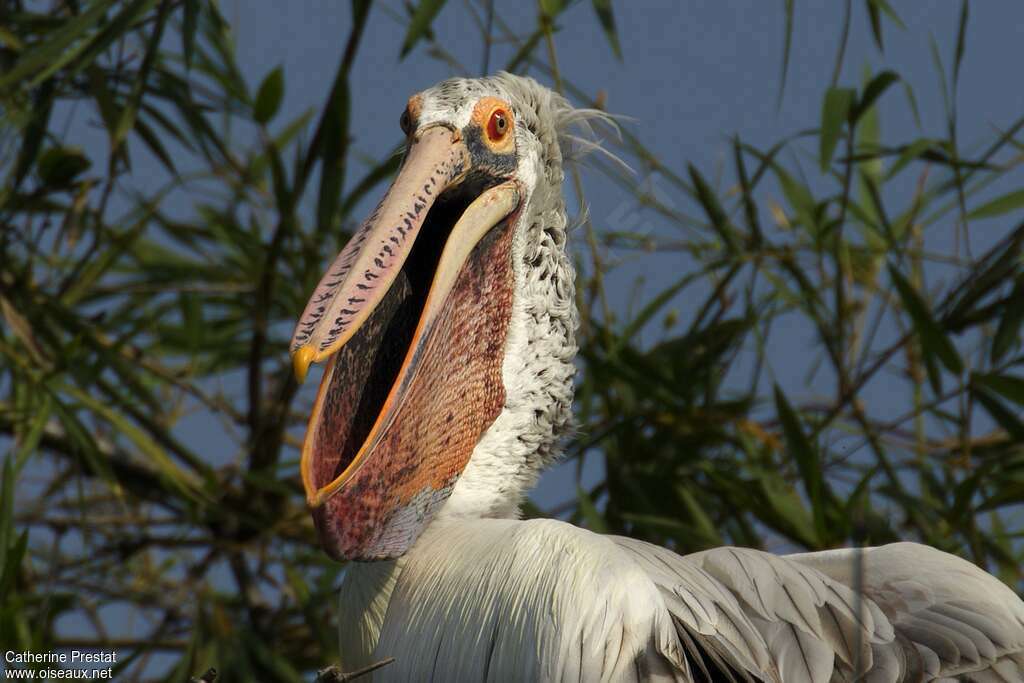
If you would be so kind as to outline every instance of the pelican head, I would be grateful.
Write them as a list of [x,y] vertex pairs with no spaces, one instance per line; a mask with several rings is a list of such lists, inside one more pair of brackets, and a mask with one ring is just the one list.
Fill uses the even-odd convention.
[[302,448],[301,469],[305,490],[324,549],[338,559],[373,560],[403,555],[435,516],[512,516],[542,468],[554,457],[559,439],[570,423],[576,319],[573,267],[565,249],[566,217],[562,192],[562,152],[569,126],[600,113],[573,109],[565,99],[528,78],[502,74],[491,78],[447,80],[410,98],[400,121],[408,143],[398,177],[322,278],[297,325],[290,349],[297,376],[302,380],[311,362],[327,362]]

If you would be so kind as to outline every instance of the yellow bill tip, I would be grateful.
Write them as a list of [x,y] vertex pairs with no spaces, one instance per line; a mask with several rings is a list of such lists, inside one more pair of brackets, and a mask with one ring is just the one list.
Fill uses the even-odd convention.
[[293,368],[296,379],[299,384],[303,383],[308,373],[309,366],[316,360],[316,351],[310,346],[303,346],[295,351],[292,357]]

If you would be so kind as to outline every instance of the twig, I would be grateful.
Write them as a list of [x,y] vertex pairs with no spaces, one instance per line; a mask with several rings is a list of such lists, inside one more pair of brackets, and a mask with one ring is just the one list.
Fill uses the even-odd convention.
[[347,683],[383,667],[395,661],[394,657],[387,658],[350,672],[341,672],[338,667],[333,666],[320,670],[317,675],[316,683]]

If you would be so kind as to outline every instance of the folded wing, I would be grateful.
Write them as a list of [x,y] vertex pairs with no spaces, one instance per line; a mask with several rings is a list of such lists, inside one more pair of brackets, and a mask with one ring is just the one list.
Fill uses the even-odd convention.
[[[343,587],[343,632],[351,634],[341,647],[350,662],[396,657],[396,661],[375,674],[376,679],[599,681],[645,681],[815,683],[973,680],[979,683],[1024,682],[1024,604],[1009,588],[970,563],[921,545],[897,544],[871,549],[778,556],[750,549],[721,548],[685,556],[633,539],[600,535],[554,520],[483,519],[431,526],[421,540],[371,592],[355,576]],[[362,603],[361,616],[344,613]]]

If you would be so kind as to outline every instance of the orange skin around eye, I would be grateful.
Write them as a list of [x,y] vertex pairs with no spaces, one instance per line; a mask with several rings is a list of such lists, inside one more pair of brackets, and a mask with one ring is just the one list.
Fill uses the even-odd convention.
[[418,120],[422,109],[422,98],[418,93],[409,98],[406,109],[409,114],[410,120],[414,127]]
[[[496,153],[508,153],[514,150],[514,137],[513,133],[515,121],[509,104],[501,99],[493,97],[484,97],[479,100],[475,106],[471,118],[472,123],[479,127],[483,133],[482,138],[489,148]],[[503,135],[498,129],[495,115],[504,116],[506,124]]]
[[409,98],[406,108],[400,120],[401,125],[405,134],[409,135],[415,130],[422,108],[422,97],[418,94]]

